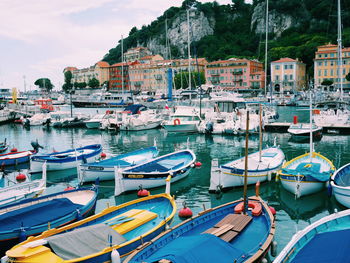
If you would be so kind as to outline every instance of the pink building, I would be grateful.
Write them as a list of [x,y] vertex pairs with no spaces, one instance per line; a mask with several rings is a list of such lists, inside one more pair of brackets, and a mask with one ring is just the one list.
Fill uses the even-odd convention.
[[239,89],[264,88],[264,78],[263,63],[256,60],[240,59],[232,58],[228,60],[215,61],[207,64],[205,72],[206,80],[207,84],[217,86],[228,90]]

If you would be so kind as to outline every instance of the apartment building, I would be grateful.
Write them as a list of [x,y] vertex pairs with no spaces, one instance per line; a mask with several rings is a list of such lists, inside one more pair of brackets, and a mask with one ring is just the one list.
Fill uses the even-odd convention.
[[[140,59],[144,63],[137,62],[130,66],[129,72],[131,87],[132,90],[146,91],[150,91],[156,93],[167,94],[168,84],[168,77],[167,73],[169,68],[179,73],[188,71],[189,62],[188,59],[180,59],[170,60],[158,59],[155,54],[156,60],[150,60]],[[193,59],[189,60],[191,61],[190,68],[191,72],[204,71],[207,61],[203,58],[198,58],[197,60]],[[192,83],[193,88],[197,83]],[[198,70],[197,67],[197,62],[198,60]]]
[[280,91],[295,90],[299,90],[306,86],[306,65],[302,62],[297,59],[287,58],[281,58],[281,59],[271,62],[271,84],[275,91],[280,92]]
[[322,84],[325,80],[329,80],[333,82],[333,86],[337,89],[340,88],[340,78],[342,78],[343,86],[344,89],[350,89],[350,82],[346,80],[346,76],[350,71],[350,48],[348,47],[342,49],[342,62],[340,74],[338,74],[338,60],[337,45],[331,44],[326,44],[318,47],[315,54],[314,65],[314,82],[315,86],[322,86]]
[[152,55],[151,51],[148,48],[144,47],[134,47],[136,48],[131,48],[127,50],[128,51],[124,53],[124,58],[126,62],[132,62],[138,60],[139,60],[144,57]]
[[239,89],[264,88],[264,79],[263,63],[256,60],[240,59],[232,58],[230,59],[211,62],[206,65],[205,73],[207,84],[217,86],[228,90]]
[[116,63],[110,66],[109,69],[109,91],[114,92],[130,91],[130,87],[129,68],[131,64],[132,63],[126,62],[122,63]]

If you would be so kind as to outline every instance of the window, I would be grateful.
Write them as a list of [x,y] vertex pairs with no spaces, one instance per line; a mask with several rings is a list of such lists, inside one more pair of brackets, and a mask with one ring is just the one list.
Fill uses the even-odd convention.
[[324,66],[327,66],[328,62],[326,60],[324,63]]
[[322,66],[322,62],[318,62],[318,66]]
[[289,76],[290,81],[291,80],[293,79],[293,75],[291,73]]
[[288,67],[288,65],[284,65],[284,66],[285,71]]
[[334,57],[334,53],[332,53],[331,52],[330,57]]
[[324,57],[327,58],[328,56],[328,54],[325,54]]
[[288,80],[288,75],[284,75],[284,80]]
[[332,68],[330,71],[330,76],[333,76],[334,74],[334,72]]
[[275,70],[279,70],[280,68],[279,64],[278,66],[277,64],[275,67]]
[[292,69],[293,69],[293,65],[290,65],[289,68]]
[[324,76],[327,76],[327,69],[325,69],[324,72]]
[[275,77],[275,81],[279,81],[279,76],[277,74]]
[[323,75],[321,74],[321,70],[318,71],[318,76],[319,76]]

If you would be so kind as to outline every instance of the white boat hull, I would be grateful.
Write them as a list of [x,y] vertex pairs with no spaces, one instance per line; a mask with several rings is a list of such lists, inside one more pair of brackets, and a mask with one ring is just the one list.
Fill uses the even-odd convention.
[[95,121],[97,122],[85,122],[86,127],[90,129],[97,129],[99,128],[101,123],[100,121]]
[[121,125],[119,129],[123,131],[138,131],[145,130],[154,129],[160,126],[162,121],[163,120],[158,120],[160,121],[157,121],[149,123],[138,125]]
[[337,201],[344,206],[348,208],[350,208],[350,187],[338,187],[333,184],[332,185],[333,193]]
[[[262,161],[263,162],[259,163],[259,152],[248,155],[248,161],[247,184],[256,184],[258,181],[263,182],[271,179],[274,174],[280,169],[284,161],[285,157],[283,151],[276,147],[272,148],[267,148],[262,151],[262,155],[263,157],[265,152],[272,152],[276,155],[270,160],[266,160],[266,158],[262,157]],[[232,167],[227,167],[224,165],[218,166],[217,160],[213,160],[211,170],[211,175],[209,191],[211,192],[219,190],[218,188],[222,189],[235,187],[244,185],[244,172],[234,172],[235,168],[237,168],[237,170],[244,171],[244,158],[241,158],[232,162]]]
[[79,165],[79,174],[81,183],[90,182],[94,182],[98,177],[100,181],[114,180],[114,167],[97,167],[97,169],[95,171],[92,166],[90,169],[88,167]]
[[169,132],[197,132],[198,130],[197,124],[182,124],[176,125],[166,124],[162,126]]
[[291,180],[291,181],[284,179],[281,178],[281,183],[284,189],[293,194],[298,196],[299,197],[315,193],[320,191],[325,188],[325,183],[323,182],[305,182],[301,181],[299,182],[296,180]]
[[[157,187],[164,186],[166,183],[166,178],[162,177],[160,178],[138,179],[130,179],[122,178],[120,172],[117,172],[117,174],[115,178],[116,182],[115,183],[115,194],[116,196],[128,191],[137,190],[139,189],[140,185],[145,189],[155,188]],[[182,174],[177,175],[171,178],[172,183],[180,180],[184,178],[189,174],[190,170],[189,168],[187,171]]]
[[[81,163],[83,162],[82,160],[78,160],[78,161],[69,162],[59,163],[57,162],[55,163],[47,161],[47,171],[55,171],[68,169],[75,168]],[[30,172],[33,173],[42,172],[42,166],[44,162],[44,160],[37,160],[35,161],[31,160],[30,163]],[[86,158],[86,162],[93,162],[100,158],[99,154],[94,156],[88,158]]]

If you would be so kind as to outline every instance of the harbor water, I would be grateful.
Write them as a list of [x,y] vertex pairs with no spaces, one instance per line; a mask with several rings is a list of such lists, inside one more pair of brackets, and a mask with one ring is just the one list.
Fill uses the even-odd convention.
[[[209,194],[211,160],[216,157],[221,164],[243,156],[244,154],[245,138],[231,135],[213,135],[168,133],[162,129],[134,132],[126,132],[112,133],[104,131],[79,128],[69,129],[63,129],[36,127],[25,129],[22,125],[14,124],[0,125],[0,142],[7,138],[10,148],[15,147],[19,150],[31,149],[30,142],[36,140],[45,148],[40,150],[46,152],[59,151],[97,143],[102,144],[104,153],[115,155],[146,147],[152,146],[155,140],[160,152],[160,155],[188,147],[193,150],[202,166],[192,170],[187,178],[171,185],[171,192],[174,196],[179,210],[185,201],[195,214],[205,209],[215,207],[224,203],[241,198],[243,194],[243,188],[237,188],[218,194]],[[261,183],[260,194],[277,211],[276,220],[276,232],[275,239],[278,245],[277,252],[281,251],[295,233],[328,214],[345,209],[336,202],[333,196],[329,196],[327,189],[316,194],[296,199],[294,195],[287,192],[281,187],[280,183],[273,178],[270,182]],[[337,168],[350,162],[349,141],[349,136],[333,135],[323,135],[322,139],[315,143],[315,151],[321,153],[331,160]],[[263,138],[264,145],[272,145],[275,138],[286,156],[287,161],[310,150],[308,144],[295,143],[290,141],[290,135],[286,133],[264,133]],[[136,191],[116,197],[114,195],[114,181],[100,182],[100,190],[96,209],[97,213],[108,206],[117,205],[136,198]],[[48,187],[45,193],[51,193],[63,190],[68,185],[77,186],[78,182],[76,169],[48,173]],[[299,122],[307,122],[309,118],[309,112],[307,108],[278,107],[280,121],[292,121],[294,115],[298,115]],[[249,140],[249,152],[256,152],[259,147],[259,136],[251,136]],[[255,195],[255,186],[248,186],[248,195]],[[152,194],[164,192],[164,188],[150,189]],[[178,224],[181,220],[176,216],[172,224]],[[90,111],[95,114],[97,109],[81,109],[85,111]]]

